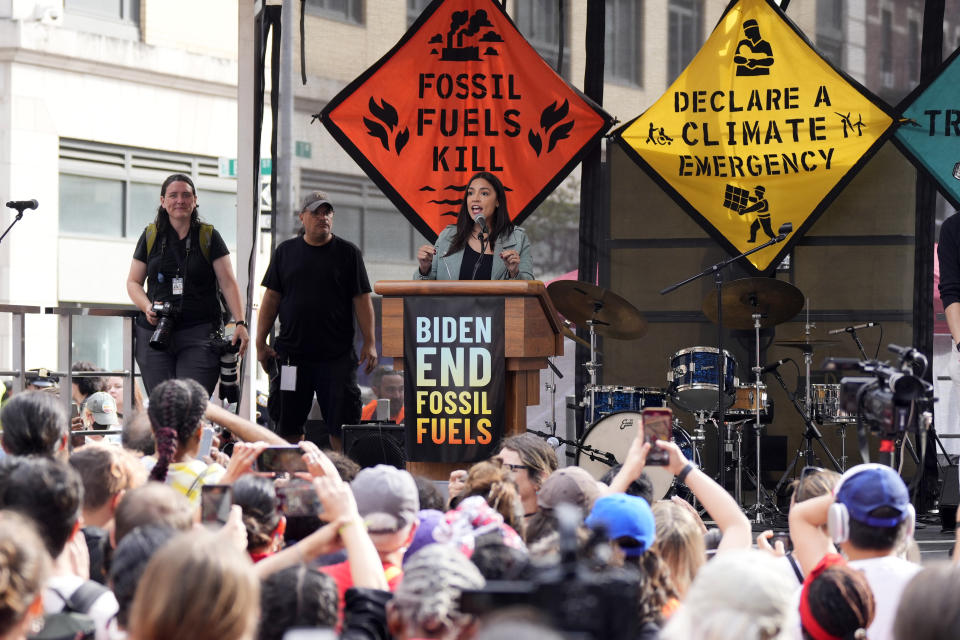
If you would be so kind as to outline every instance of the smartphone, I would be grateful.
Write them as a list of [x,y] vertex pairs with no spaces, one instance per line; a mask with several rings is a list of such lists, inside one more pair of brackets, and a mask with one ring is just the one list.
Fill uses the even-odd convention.
[[791,552],[793,549],[792,541],[788,532],[776,532],[769,541],[772,547],[776,548],[776,542],[779,541],[783,543],[784,552]]
[[302,458],[304,452],[298,445],[290,445],[286,446],[272,446],[265,449],[257,458],[257,470],[266,472],[283,473],[307,472],[308,470]]
[[669,458],[669,452],[658,448],[655,444],[656,440],[672,441],[673,416],[671,408],[661,407],[649,407],[643,409],[641,414],[643,427],[646,441],[650,443],[651,447],[647,455],[646,464],[661,466],[668,464]]
[[209,458],[215,431],[211,426],[204,426],[202,432],[201,438],[198,450],[198,455],[203,458]]
[[318,516],[323,510],[315,489],[312,483],[301,479],[276,480],[276,491],[280,510],[286,517],[311,516]]
[[206,525],[214,525],[223,526],[229,517],[232,504],[232,485],[203,485],[201,489],[201,522]]

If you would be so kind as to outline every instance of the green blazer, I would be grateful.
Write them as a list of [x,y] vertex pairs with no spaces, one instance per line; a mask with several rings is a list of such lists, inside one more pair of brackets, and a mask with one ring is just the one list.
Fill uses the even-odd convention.
[[[516,250],[520,257],[517,279],[534,280],[531,251],[529,239],[521,227],[514,227],[514,232],[497,238],[494,248],[491,280],[501,280],[510,279],[505,263],[498,257],[503,250]],[[458,280],[462,262],[463,250],[449,256],[445,256],[456,234],[456,225],[448,225],[439,235],[435,244],[436,252],[432,262],[430,273],[425,276],[420,273],[418,267],[414,272],[414,279],[447,280]]]

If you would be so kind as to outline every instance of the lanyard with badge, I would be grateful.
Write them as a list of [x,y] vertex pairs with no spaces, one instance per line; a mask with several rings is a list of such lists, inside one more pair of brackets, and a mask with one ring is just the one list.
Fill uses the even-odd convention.
[[[172,256],[177,264],[177,273],[171,280],[171,294],[174,296],[183,296],[184,292],[185,279],[185,275],[191,249],[191,244],[192,236],[188,234],[185,245],[185,255],[182,263],[178,258],[175,251]],[[157,278],[158,283],[163,283],[165,279],[163,272],[163,259],[168,238],[164,237],[161,242],[160,263]]]

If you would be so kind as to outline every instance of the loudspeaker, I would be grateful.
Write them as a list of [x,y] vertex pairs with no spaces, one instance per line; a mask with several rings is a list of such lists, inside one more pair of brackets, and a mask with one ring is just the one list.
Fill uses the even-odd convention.
[[391,423],[375,424],[343,425],[342,431],[344,454],[354,461],[363,468],[374,466],[378,464],[388,464],[401,469],[405,468],[406,457],[404,444],[405,440],[405,426]]
[[953,465],[948,465],[943,475],[942,492],[939,505],[941,520],[941,524],[944,531],[953,531],[956,527],[957,522],[958,504],[960,504],[960,481],[958,481],[958,467]]

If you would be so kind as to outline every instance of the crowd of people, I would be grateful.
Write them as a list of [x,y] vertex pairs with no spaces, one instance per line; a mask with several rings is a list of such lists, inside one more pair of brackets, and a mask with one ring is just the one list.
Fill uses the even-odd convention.
[[[912,537],[915,518],[907,488],[892,468],[863,464],[841,474],[805,467],[793,485],[787,546],[769,530],[756,537],[734,498],[670,442],[647,443],[641,427],[622,462],[599,481],[580,467],[559,465],[555,450],[529,432],[504,439],[496,456],[452,473],[445,485],[384,464],[362,469],[339,451],[341,425],[372,417],[403,423],[403,375],[378,365],[369,280],[358,248],[332,234],[335,209],[325,192],[309,193],[300,210],[301,234],[279,245],[267,270],[255,344],[257,357],[272,381],[267,412],[275,431],[241,418],[209,400],[224,370],[224,354],[245,353],[249,340],[239,293],[223,238],[199,219],[197,194],[190,177],[175,173],[162,184],[157,216],[139,238],[126,286],[138,309],[136,354],[148,398],[133,389],[133,407],[123,407],[123,378],[108,376],[87,362],[73,364],[72,416],[50,376],[32,375],[26,390],[6,400],[0,413],[0,637],[159,640],[262,639],[339,637],[351,639],[549,639],[563,637],[642,640],[940,639],[960,634],[960,551],[951,563],[922,567]],[[437,244],[419,248],[417,279],[533,279],[529,242],[507,213],[507,192],[496,176],[481,172],[467,182],[456,223],[442,232]],[[690,499],[659,500],[645,471],[651,446]],[[325,452],[302,436],[315,396],[333,448]],[[356,367],[372,372],[374,399],[362,404]],[[288,469],[269,466],[270,453],[294,455]],[[364,340],[359,354],[354,351],[354,319]],[[96,434],[103,429],[120,430],[119,439]],[[279,334],[267,343],[277,319]]]
[[[960,627],[954,605],[960,598],[960,568],[955,564],[920,566],[911,554],[914,516],[906,486],[893,469],[861,464],[843,475],[807,467],[797,479],[789,514],[791,552],[765,532],[754,541],[751,526],[732,496],[667,441],[655,444],[669,456],[665,469],[687,488],[706,517],[684,499],[656,500],[644,471],[650,446],[639,433],[621,466],[600,482],[578,467],[560,467],[553,448],[529,432],[506,439],[495,457],[454,473],[443,496],[436,483],[384,464],[361,469],[347,457],[303,441],[298,445],[302,471],[270,475],[255,464],[268,446],[289,446],[285,439],[210,402],[206,389],[194,380],[168,379],[153,388],[146,411],[124,416],[122,444],[90,440],[73,447],[70,416],[53,394],[29,390],[10,397],[0,414],[4,457],[0,464],[0,638],[281,639],[292,629],[325,630],[345,638],[545,638],[564,636],[643,639],[952,638]],[[208,519],[203,489],[230,486],[223,518]],[[209,450],[200,450],[203,430],[213,426],[217,432]],[[81,384],[76,392],[92,397],[101,392]]]

